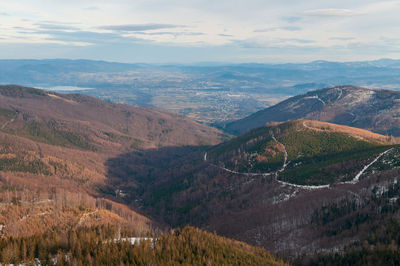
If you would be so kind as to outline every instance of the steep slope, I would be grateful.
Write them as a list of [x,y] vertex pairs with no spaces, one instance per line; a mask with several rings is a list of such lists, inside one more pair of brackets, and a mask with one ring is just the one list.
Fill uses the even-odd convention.
[[149,219],[116,202],[104,198],[104,193],[98,188],[107,182],[107,177],[104,162],[107,158],[106,154],[91,151],[62,147],[36,142],[26,138],[0,132],[0,233],[3,237],[14,236],[27,236],[40,233],[59,228],[78,228],[84,226],[92,226],[112,223],[127,226],[141,235],[151,231],[153,222]]
[[[290,257],[302,254],[311,254],[316,251],[340,249],[347,245],[364,239],[365,234],[375,222],[368,218],[357,223],[363,223],[362,232],[356,230],[343,224],[347,218],[352,222],[362,213],[368,213],[371,217],[380,213],[379,207],[385,204],[370,200],[376,196],[383,202],[387,201],[386,194],[377,194],[376,191],[385,191],[395,183],[400,176],[400,150],[397,139],[384,136],[364,130],[322,122],[300,120],[282,123],[277,123],[255,129],[230,141],[208,148],[163,149],[128,153],[108,161],[109,174],[121,190],[131,192],[125,200],[151,217],[162,220],[174,226],[187,223],[253,244],[263,246],[282,255]],[[347,205],[337,207],[338,212],[325,213],[323,207],[333,205],[343,200]],[[329,235],[330,226],[337,227],[335,234]],[[327,219],[321,218],[321,212],[325,215],[332,215]],[[368,208],[378,211],[373,216]]]
[[68,95],[52,93],[36,89],[10,85],[0,87],[0,217],[1,233],[5,236],[15,236],[41,233],[54,228],[68,228],[113,223],[132,226],[140,235],[150,231],[154,223],[150,220],[119,203],[125,194],[118,190],[105,190],[109,180],[105,164],[109,158],[116,156],[122,152],[144,150],[150,148],[169,146],[208,145],[220,142],[223,134],[215,129],[194,122],[184,117],[146,108],[135,107],[108,103],[88,96],[74,94]]
[[225,127],[225,131],[235,134],[240,134],[264,125],[268,122],[275,121],[283,121],[299,119],[304,119],[324,121],[370,130],[378,133],[391,135],[400,136],[400,91],[395,91],[370,89],[352,86],[338,86],[314,91],[301,95],[290,98],[276,105],[260,111],[240,120],[229,123]]

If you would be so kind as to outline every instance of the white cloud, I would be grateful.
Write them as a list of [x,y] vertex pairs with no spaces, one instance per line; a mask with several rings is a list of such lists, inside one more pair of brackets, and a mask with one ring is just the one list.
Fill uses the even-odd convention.
[[102,26],[98,28],[108,30],[115,31],[136,32],[145,31],[150,31],[162,29],[181,28],[186,26],[168,24],[152,23],[148,23],[144,24],[134,24],[118,25],[114,25]]
[[344,17],[360,15],[362,13],[347,9],[327,8],[325,9],[318,9],[308,10],[304,12],[304,14],[309,16],[326,17]]

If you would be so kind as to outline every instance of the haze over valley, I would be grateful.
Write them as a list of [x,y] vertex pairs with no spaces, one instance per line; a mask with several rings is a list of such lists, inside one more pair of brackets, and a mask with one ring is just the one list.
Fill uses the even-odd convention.
[[301,64],[250,64],[170,65],[126,64],[81,60],[0,60],[1,73],[1,84],[16,84],[64,92],[72,91],[97,97],[112,102],[151,107],[183,114],[199,122],[210,124],[217,124],[242,118],[262,109],[273,105],[289,97],[330,86],[351,84],[376,89],[400,89],[400,61],[384,59],[383,60],[347,63],[320,61]]

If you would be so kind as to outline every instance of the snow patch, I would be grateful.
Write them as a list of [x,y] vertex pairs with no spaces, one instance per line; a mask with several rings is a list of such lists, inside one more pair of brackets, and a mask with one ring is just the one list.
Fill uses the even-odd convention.
[[372,162],[365,166],[364,167],[351,181],[341,182],[341,184],[356,184],[359,180],[362,174],[371,166],[377,161],[384,155],[394,149],[392,148],[391,148],[379,154]]
[[315,96],[307,96],[302,99],[315,99],[321,102],[322,103],[324,104],[322,105],[326,105],[326,104],[321,98],[320,99],[318,95],[313,95]]

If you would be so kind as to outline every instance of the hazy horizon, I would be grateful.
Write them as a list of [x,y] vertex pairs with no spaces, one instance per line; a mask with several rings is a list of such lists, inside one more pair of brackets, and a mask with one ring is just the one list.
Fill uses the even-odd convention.
[[171,65],[194,66],[209,66],[240,65],[250,64],[271,65],[300,64],[309,64],[321,62],[332,63],[363,63],[368,62],[391,61],[400,61],[400,58],[395,58],[379,57],[375,59],[367,60],[350,60],[340,61],[319,59],[306,61],[288,61],[276,62],[270,61],[266,62],[246,61],[241,62],[229,61],[204,61],[182,62],[176,62],[172,61],[168,62],[156,62],[134,61],[127,61],[109,60],[101,59],[79,58],[64,58],[60,57],[46,58],[0,58],[0,61],[4,61],[8,60],[13,61],[21,61],[25,60],[30,61],[47,61],[67,60],[74,61],[94,61],[110,63],[133,64],[143,64],[164,66]]

